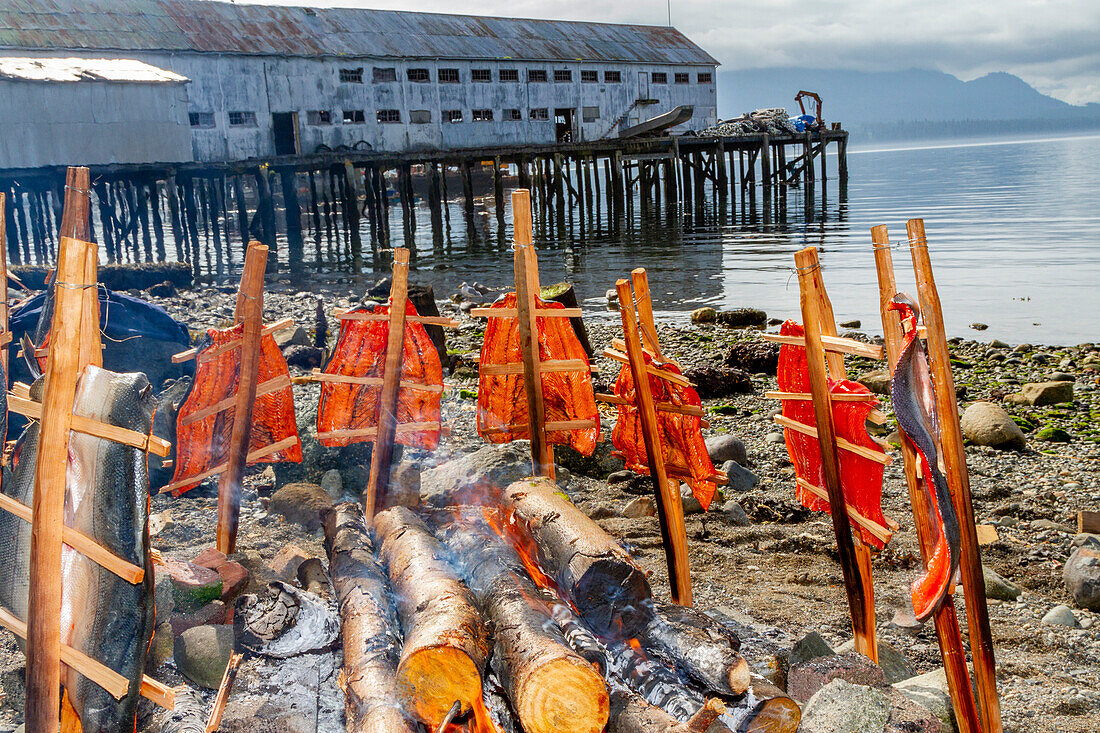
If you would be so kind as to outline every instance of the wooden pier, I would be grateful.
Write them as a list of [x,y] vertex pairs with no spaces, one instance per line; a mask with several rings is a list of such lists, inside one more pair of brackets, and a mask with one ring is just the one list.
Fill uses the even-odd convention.
[[[269,268],[285,267],[298,272],[307,266],[306,232],[314,244],[308,258],[319,267],[339,264],[353,272],[380,262],[379,252],[396,244],[413,245],[417,233],[416,199],[426,200],[433,240],[440,243],[451,214],[446,202],[460,198],[467,223],[472,225],[477,207],[489,199],[475,195],[475,187],[491,193],[498,233],[505,231],[505,178],[513,174],[510,186],[531,189],[537,236],[576,220],[582,224],[605,216],[614,225],[660,207],[691,213],[732,206],[756,212],[758,196],[764,225],[786,215],[788,190],[801,189],[807,220],[813,220],[818,200],[824,203],[828,182],[826,156],[829,144],[835,145],[838,189],[842,202],[847,196],[846,131],[835,129],[792,135],[751,134],[733,137],[686,136],[603,140],[570,144],[394,153],[353,150],[228,163],[91,167],[91,236],[99,243],[108,263],[189,262],[195,277],[229,277],[240,271],[248,241],[257,239],[272,250]],[[66,169],[0,170],[0,193],[6,193],[9,263],[49,265],[55,263]]]

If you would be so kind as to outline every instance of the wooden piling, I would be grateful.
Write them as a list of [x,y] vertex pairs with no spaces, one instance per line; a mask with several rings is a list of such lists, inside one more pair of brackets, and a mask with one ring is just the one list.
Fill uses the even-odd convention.
[[499,156],[493,159],[493,173],[494,201],[498,232],[502,235],[506,228],[505,217],[505,208],[503,178],[501,170],[502,163]]
[[467,221],[472,221],[474,216],[474,200],[471,170],[471,164],[469,159],[463,159],[461,166],[461,172],[464,202],[464,208]]
[[302,235],[302,227],[301,208],[298,195],[296,174],[292,168],[284,168],[279,170],[280,184],[284,203],[287,232],[287,254],[288,262],[291,272],[296,273],[301,272],[304,266],[304,243]]

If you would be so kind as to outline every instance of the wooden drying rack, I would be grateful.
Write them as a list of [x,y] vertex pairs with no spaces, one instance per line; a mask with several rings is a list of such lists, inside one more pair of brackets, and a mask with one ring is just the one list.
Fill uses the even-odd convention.
[[[580,308],[541,308],[537,306],[540,289],[537,254],[533,245],[532,220],[529,189],[518,189],[512,192],[516,308],[479,308],[471,310],[470,316],[492,318],[517,318],[522,364],[482,365],[480,375],[523,375],[528,408],[528,425],[534,474],[554,479],[555,467],[553,448],[546,437],[548,432],[594,428],[599,424],[594,420],[546,421],[542,379],[542,374],[587,371],[592,368],[585,359],[574,359],[541,361],[539,352],[537,318],[572,318],[581,316]],[[514,430],[522,426],[511,425],[493,429],[503,432]]]
[[[888,520],[889,528],[858,514],[845,500],[840,475],[839,451],[846,451],[885,465],[891,463],[888,456],[838,438],[833,420],[832,401],[870,401],[876,399],[870,394],[831,394],[827,379],[846,379],[843,354],[882,359],[882,348],[838,336],[833,309],[824,284],[816,248],[810,247],[795,253],[804,331],[803,337],[766,334],[764,339],[788,345],[805,347],[811,392],[807,393],[767,392],[767,397],[783,400],[812,400],[816,426],[809,426],[778,414],[774,419],[782,427],[817,439],[821,457],[824,488],[801,478],[795,479],[798,487],[829,503],[852,620],[856,651],[877,662],[878,658],[874,592],[870,549],[859,536],[852,534],[849,519],[886,544],[898,526]],[[876,410],[870,418],[881,425],[887,417]]]
[[[7,496],[0,507],[32,523],[27,621],[23,622],[6,609],[0,609],[0,624],[26,641],[27,685],[25,720],[28,733],[56,733],[59,725],[61,663],[68,665],[118,698],[126,694],[131,682],[110,668],[61,642],[59,619],[62,605],[61,568],[62,546],[66,544],[130,583],[143,582],[144,570],[116,557],[89,537],[63,525],[69,431],[74,430],[133,445],[111,426],[72,415],[79,377],[87,365],[102,366],[97,283],[98,246],[86,241],[89,211],[89,169],[70,168],[67,175],[65,205],[60,230],[50,348],[47,356],[45,392],[41,405],[15,395],[13,409],[23,408],[38,414],[41,423],[35,472],[33,506],[27,507]],[[174,707],[174,690],[144,675],[140,686],[141,695],[166,708]],[[148,451],[160,445],[147,436],[141,436]]]
[[[953,595],[949,595],[934,614],[934,622],[956,719],[961,733],[1001,733],[1002,727],[995,675],[995,664],[984,585],[956,396],[940,301],[933,277],[923,219],[914,219],[907,222],[908,240],[925,327],[921,335],[926,336],[937,412],[940,420],[940,446],[946,478],[960,526],[960,567],[977,691],[977,705],[974,696]],[[895,368],[905,338],[899,312],[887,309],[897,292],[888,231],[884,225],[871,230],[880,294],[880,307],[887,353],[891,370]],[[906,476],[920,546],[925,563],[930,559],[933,547],[933,529],[927,522],[927,504],[919,483],[918,459],[911,444],[903,438],[902,449]]]

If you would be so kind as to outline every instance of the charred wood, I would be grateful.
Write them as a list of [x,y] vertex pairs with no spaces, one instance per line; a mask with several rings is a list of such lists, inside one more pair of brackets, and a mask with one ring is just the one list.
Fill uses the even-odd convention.
[[646,647],[655,650],[709,690],[719,694],[734,696],[740,695],[746,691],[750,682],[750,671],[747,663],[738,652],[740,645],[739,639],[701,612],[691,608],[655,601],[655,613],[639,637]]
[[686,722],[678,721],[663,710],[647,702],[638,695],[626,689],[618,688],[611,692],[611,722],[608,729],[609,733],[717,733],[728,732],[729,728],[720,722],[716,722],[725,709],[725,705],[717,699],[709,700],[699,711]]

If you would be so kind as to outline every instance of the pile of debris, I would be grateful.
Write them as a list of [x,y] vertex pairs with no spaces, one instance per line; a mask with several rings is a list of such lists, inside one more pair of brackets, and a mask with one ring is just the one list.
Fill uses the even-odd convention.
[[765,133],[772,135],[800,134],[805,129],[800,129],[796,122],[797,118],[792,118],[787,110],[782,108],[767,108],[744,114],[739,117],[721,121],[715,125],[697,131],[693,134],[702,137],[727,137],[758,133]]

